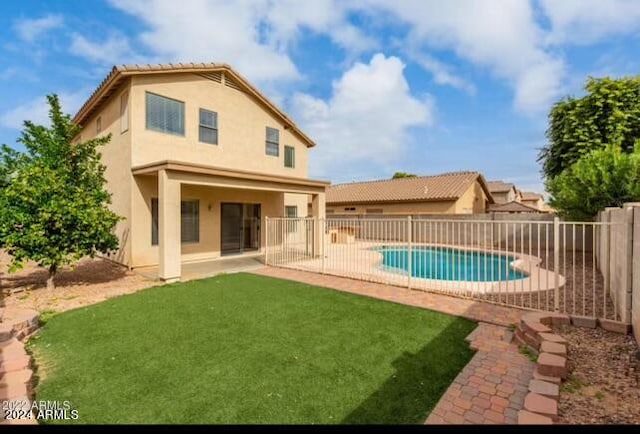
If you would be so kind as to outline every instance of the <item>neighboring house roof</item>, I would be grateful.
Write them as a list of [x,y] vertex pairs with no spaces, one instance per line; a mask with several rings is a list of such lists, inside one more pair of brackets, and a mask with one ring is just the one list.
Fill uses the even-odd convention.
[[535,201],[539,200],[543,198],[541,194],[533,192],[521,192],[522,200],[527,201]]
[[491,204],[488,209],[489,212],[512,212],[533,213],[537,213],[541,211],[533,207],[521,203],[516,201],[512,201],[502,204]]
[[289,128],[303,140],[309,148],[316,144],[297,126],[293,120],[229,65],[218,63],[178,63],[176,64],[130,65],[114,66],[111,71],[83,105],[74,117],[74,122],[80,125],[89,118],[98,107],[117,90],[120,84],[128,77],[135,75],[176,73],[190,73],[203,74],[221,72],[225,72],[225,77],[229,82],[229,87],[242,89],[255,98],[285,124],[285,129]]
[[495,193],[501,193],[510,191],[511,189],[515,189],[515,187],[513,183],[508,183],[501,181],[487,181],[487,184],[490,192]]
[[366,203],[391,202],[451,201],[459,199],[475,181],[479,182],[488,198],[489,202],[494,203],[483,176],[477,172],[453,172],[438,175],[348,183],[332,185],[326,189],[326,204]]

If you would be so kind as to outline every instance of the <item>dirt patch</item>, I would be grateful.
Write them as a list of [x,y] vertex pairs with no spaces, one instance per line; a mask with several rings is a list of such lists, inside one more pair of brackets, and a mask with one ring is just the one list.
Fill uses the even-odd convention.
[[639,377],[640,363],[640,349],[631,335],[623,335],[599,329],[588,329],[565,326],[556,330],[568,340],[568,358],[570,373],[569,378],[562,386],[559,404],[560,423],[569,424],[640,424],[640,381]]
[[126,268],[106,260],[86,258],[78,262],[75,267],[62,270],[56,277],[56,288],[52,292],[46,289],[47,272],[34,264],[30,264],[18,272],[9,274],[7,270],[8,266],[8,258],[0,251],[0,287],[5,297],[4,301],[7,307],[11,306],[34,309],[40,312],[52,311],[59,312],[99,302],[115,296],[132,293],[158,283],[150,279],[130,271]]

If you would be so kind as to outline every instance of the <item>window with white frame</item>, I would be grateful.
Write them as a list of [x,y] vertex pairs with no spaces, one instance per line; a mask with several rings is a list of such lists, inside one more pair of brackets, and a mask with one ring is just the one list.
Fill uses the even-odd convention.
[[298,210],[297,206],[285,206],[285,216],[288,218],[297,218],[298,216]]
[[295,148],[291,146],[285,146],[284,149],[285,152],[284,157],[284,166],[288,168],[295,168]]
[[146,128],[152,130],[170,134],[179,135],[183,136],[185,133],[185,111],[184,102],[148,92],[146,92]]
[[266,154],[273,156],[279,156],[279,130],[271,127],[266,127]]
[[212,111],[200,108],[199,113],[199,141],[205,143],[218,145],[218,132],[217,113]]

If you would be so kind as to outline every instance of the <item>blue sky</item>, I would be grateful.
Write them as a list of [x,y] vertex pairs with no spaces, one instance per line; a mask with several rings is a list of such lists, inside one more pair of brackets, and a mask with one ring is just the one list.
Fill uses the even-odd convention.
[[396,169],[425,175],[456,170],[479,170],[488,178],[514,182],[523,189],[543,191],[536,151],[545,143],[546,116],[552,103],[565,95],[580,95],[586,77],[636,75],[640,69],[640,1],[618,0],[456,1],[404,0],[265,0],[243,1],[170,0],[42,1],[1,2],[0,8],[0,142],[21,148],[16,142],[23,119],[46,122],[45,94],[59,93],[66,111],[73,113],[116,63],[223,62],[231,64],[294,117],[301,127],[319,143],[311,155],[310,175],[338,182],[389,177]]

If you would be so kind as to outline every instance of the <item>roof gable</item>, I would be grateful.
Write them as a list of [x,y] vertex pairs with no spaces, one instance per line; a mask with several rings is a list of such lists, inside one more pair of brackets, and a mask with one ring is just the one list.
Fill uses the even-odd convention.
[[[134,65],[114,66],[111,71],[95,90],[74,117],[74,123],[83,124],[120,86],[127,78],[136,75],[183,73],[193,73],[206,76],[213,81],[223,82],[229,87],[244,91],[255,98],[257,102],[271,112],[284,123],[285,129],[289,129],[295,134],[309,147],[315,146],[315,142],[302,131],[288,115],[273,103],[241,75],[227,64],[209,63],[180,63],[176,64]],[[218,81],[218,72],[220,76],[220,81]]]

